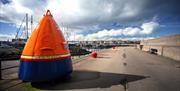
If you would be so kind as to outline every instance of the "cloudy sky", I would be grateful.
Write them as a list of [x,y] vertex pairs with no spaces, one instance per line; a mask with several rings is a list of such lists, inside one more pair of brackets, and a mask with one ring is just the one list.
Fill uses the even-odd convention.
[[[66,39],[71,40],[104,40],[127,39],[133,40],[146,39],[157,38],[159,37],[180,34],[180,0],[0,0],[0,40],[5,40],[14,38],[17,31],[26,13],[33,16],[34,22],[33,27],[35,28],[40,20],[47,9],[49,9],[53,15],[54,18],[64,33]],[[31,31],[29,28],[29,32]]]

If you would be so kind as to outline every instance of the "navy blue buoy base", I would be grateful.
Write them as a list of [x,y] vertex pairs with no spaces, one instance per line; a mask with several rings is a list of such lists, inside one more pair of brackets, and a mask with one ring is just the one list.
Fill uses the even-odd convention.
[[72,66],[71,58],[67,58],[62,60],[44,61],[20,61],[19,75],[19,79],[23,80],[24,81],[36,82],[43,81],[49,81],[63,78],[64,77],[69,76],[72,72],[73,69]]

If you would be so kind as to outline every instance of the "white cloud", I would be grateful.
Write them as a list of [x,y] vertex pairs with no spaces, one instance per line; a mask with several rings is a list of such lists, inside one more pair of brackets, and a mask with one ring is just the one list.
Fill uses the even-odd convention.
[[[70,40],[75,40],[73,39],[78,40],[103,40],[112,39],[113,37],[128,36],[132,36],[131,38],[132,39],[134,38],[135,39],[137,38],[133,37],[134,36],[148,35],[154,32],[156,29],[157,28],[159,27],[159,23],[155,22],[151,22],[153,21],[147,23],[143,23],[140,28],[138,27],[129,27],[122,29],[115,29],[105,30],[107,29],[100,31],[99,31],[96,33],[88,34],[85,36],[81,34],[74,35],[77,37],[70,37]],[[116,39],[118,39],[117,37]]]
[[3,41],[10,40],[15,37],[13,34],[0,34],[0,41]]
[[152,33],[155,29],[159,27],[159,24],[155,22],[147,22],[149,23],[144,23],[141,27],[142,29],[141,34],[148,34]]
[[1,2],[1,17],[5,18],[0,20],[1,21],[5,21],[12,22],[18,24],[22,19],[22,18],[25,14],[26,13],[33,14],[36,21],[37,23],[40,18],[41,18],[45,11],[45,10],[50,9],[54,17],[58,23],[59,24],[63,22],[64,23],[70,25],[79,25],[94,24],[108,22],[115,21],[113,20],[120,21],[130,17],[136,17],[141,10],[143,6],[144,1],[134,0],[129,2],[129,0],[115,0],[111,1],[105,0],[41,0],[27,0],[29,1],[23,0],[12,0],[11,3],[7,4],[2,4]]
[[[116,22],[129,21],[133,18],[137,18],[141,11],[144,6],[145,1],[143,0],[89,0],[27,0],[12,0],[11,3],[7,4],[2,4],[2,2],[0,2],[1,7],[0,10],[0,22],[8,22],[15,23],[18,27],[19,25],[26,13],[32,14],[34,19],[34,24],[38,24],[39,20],[40,20],[47,9],[50,9],[51,13],[52,13],[54,18],[62,30],[67,32],[70,34],[64,33],[66,37],[70,37],[67,39],[74,40],[72,39],[81,40],[88,40],[105,39],[109,39],[123,35],[124,36],[133,36],[138,35],[151,34],[159,25],[158,23],[154,22],[150,22],[142,24],[142,26],[138,27],[130,27],[119,29],[106,29],[99,31],[97,30],[102,29],[97,26],[106,23]],[[80,34],[85,32],[88,33],[89,30],[93,31],[92,34],[87,34],[86,35]],[[69,29],[68,30],[63,27],[68,27]],[[98,31],[95,34],[94,31]],[[76,34],[75,38],[73,36]]]
[[1,19],[0,20],[2,22],[9,22],[17,24],[21,23],[19,22],[22,21],[23,17],[25,14],[26,13],[32,13],[32,10],[24,6],[22,6],[20,2],[15,2],[17,1],[12,0],[12,2],[8,4],[3,4],[0,2],[1,5],[0,12],[1,10],[0,15]]
[[129,27],[122,30],[123,35],[129,36],[127,35],[132,36],[139,34],[139,32],[142,30],[138,28]]
[[131,38],[120,38],[123,40],[144,40],[155,39],[155,37],[135,37]]

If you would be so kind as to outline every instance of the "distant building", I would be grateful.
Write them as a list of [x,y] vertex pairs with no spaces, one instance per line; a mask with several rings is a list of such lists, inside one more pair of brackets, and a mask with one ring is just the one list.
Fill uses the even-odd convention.
[[28,39],[12,39],[12,44],[25,44],[27,40]]
[[9,41],[0,41],[0,45],[1,47],[6,46],[8,46],[12,43]]

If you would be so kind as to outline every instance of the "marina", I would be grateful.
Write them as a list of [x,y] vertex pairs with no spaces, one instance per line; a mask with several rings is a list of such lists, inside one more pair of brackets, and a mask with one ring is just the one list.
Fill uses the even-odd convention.
[[180,4],[178,0],[107,0],[31,0],[27,1],[23,0],[0,0],[0,91],[180,91],[180,11],[179,13]]

